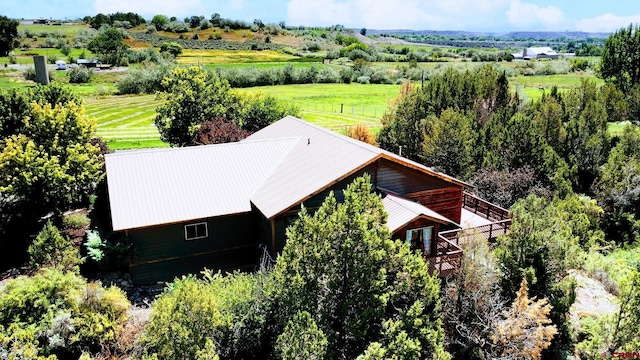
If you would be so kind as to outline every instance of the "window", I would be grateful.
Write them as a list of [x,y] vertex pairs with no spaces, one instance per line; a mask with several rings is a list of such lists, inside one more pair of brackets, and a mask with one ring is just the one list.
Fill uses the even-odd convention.
[[408,230],[406,232],[406,240],[410,245],[412,250],[420,250],[425,255],[431,255],[431,251],[433,234],[433,225],[428,227]]
[[208,237],[208,231],[206,222],[199,223],[186,225],[185,226],[185,240],[194,240]]

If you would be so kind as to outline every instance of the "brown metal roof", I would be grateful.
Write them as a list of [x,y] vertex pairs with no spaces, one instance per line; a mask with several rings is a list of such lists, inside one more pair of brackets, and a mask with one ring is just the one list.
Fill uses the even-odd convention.
[[299,137],[300,141],[295,146],[286,156],[263,185],[251,199],[254,204],[268,219],[286,211],[374,161],[383,158],[402,164],[463,187],[471,187],[470,185],[431,169],[425,166],[374,146],[308,123],[294,117],[288,116],[249,136],[245,141],[283,137]]
[[120,230],[144,227],[251,211],[250,198],[268,177],[276,166],[297,141],[296,139],[275,139],[193,147],[117,152],[105,156],[113,229]]
[[382,200],[384,207],[388,214],[387,227],[393,232],[401,228],[410,222],[421,216],[426,217],[434,221],[444,224],[456,223],[438,213],[420,204],[398,196],[390,194],[383,194],[383,198]]
[[113,226],[114,230],[123,230],[213,217],[251,211],[251,202],[269,219],[288,210],[380,158],[384,158],[402,164],[460,186],[466,187],[470,185],[382,149],[307,123],[299,119],[289,116],[255,133],[248,138],[238,143],[179,148],[116,152],[105,157]]

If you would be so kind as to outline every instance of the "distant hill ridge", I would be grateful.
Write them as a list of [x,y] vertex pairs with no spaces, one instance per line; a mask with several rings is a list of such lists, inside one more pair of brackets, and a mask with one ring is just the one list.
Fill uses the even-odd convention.
[[392,35],[415,35],[424,36],[428,35],[449,36],[459,37],[464,36],[471,36],[475,37],[486,36],[492,36],[516,38],[527,38],[540,39],[559,38],[561,37],[579,39],[592,38],[607,38],[611,33],[572,31],[513,31],[505,33],[493,32],[454,31],[430,30],[421,30],[399,29],[385,30],[367,29],[367,35],[379,35],[383,34]]

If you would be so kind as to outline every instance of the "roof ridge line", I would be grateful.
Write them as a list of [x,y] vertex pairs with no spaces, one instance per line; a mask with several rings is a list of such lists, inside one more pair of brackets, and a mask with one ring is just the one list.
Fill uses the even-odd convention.
[[291,139],[291,140],[295,139],[298,141],[293,142],[290,146],[288,151],[283,155],[277,163],[275,163],[268,175],[264,177],[263,181],[256,187],[254,192],[249,197],[249,202],[255,206],[252,200],[253,196],[258,192],[271,177],[274,171],[279,168],[279,167],[284,161],[295,147],[301,140],[301,137],[290,137],[286,138],[280,138],[283,139]]
[[363,142],[338,133],[332,130],[324,128],[306,121],[302,119],[289,115],[289,117],[308,126],[310,126],[325,133],[344,141],[348,142],[361,148],[368,151],[375,152],[368,147],[373,147],[381,151],[385,151],[385,150]]
[[274,138],[250,140],[244,141],[244,139],[239,141],[226,143],[211,144],[190,146],[178,147],[155,148],[137,149],[130,149],[116,150],[112,153],[104,155],[109,157],[118,156],[122,156],[134,154],[154,153],[158,153],[170,151],[182,151],[196,149],[201,149],[211,147],[221,147],[236,146],[240,144],[248,144],[264,142],[270,142],[301,139],[298,137],[283,137],[281,138]]

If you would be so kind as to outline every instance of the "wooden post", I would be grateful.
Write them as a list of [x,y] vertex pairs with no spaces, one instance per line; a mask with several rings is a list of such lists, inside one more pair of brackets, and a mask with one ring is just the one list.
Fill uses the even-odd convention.
[[344,104],[342,103],[341,102],[340,109],[340,113],[343,113],[343,108]]
[[36,82],[42,85],[49,85],[49,78],[46,66],[46,56],[33,56],[36,74]]

